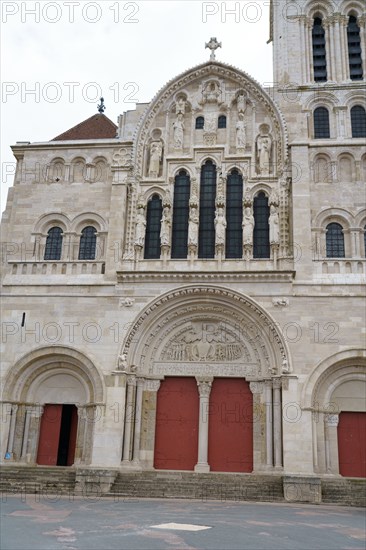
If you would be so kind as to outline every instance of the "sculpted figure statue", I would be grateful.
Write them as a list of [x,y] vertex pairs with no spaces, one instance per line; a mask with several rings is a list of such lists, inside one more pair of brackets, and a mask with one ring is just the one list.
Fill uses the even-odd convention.
[[246,144],[246,129],[244,120],[244,116],[240,113],[239,118],[239,119],[236,125],[236,147],[239,148],[245,148]]
[[179,149],[183,147],[184,129],[184,119],[183,114],[179,113],[176,120],[173,124],[174,132],[174,148]]
[[191,206],[190,210],[188,230],[188,246],[197,246],[198,244],[198,239],[199,219],[198,214],[196,206]]
[[142,247],[144,246],[144,242],[146,229],[146,222],[144,208],[140,207],[138,210],[136,218],[135,240],[135,245]]
[[258,155],[258,159],[260,171],[260,173],[268,174],[270,165],[270,156],[272,141],[269,135],[260,135],[257,140]]
[[239,113],[244,113],[246,108],[246,96],[244,92],[240,92],[240,93],[237,98],[237,108]]
[[150,156],[149,173],[149,177],[158,177],[160,170],[160,164],[162,159],[162,155],[163,149],[161,141],[153,141],[150,146]]
[[226,229],[227,223],[224,214],[224,210],[222,207],[218,207],[217,211],[216,212],[214,223],[215,227],[215,241],[216,245],[224,245],[225,243]]
[[168,207],[165,207],[163,211],[163,216],[161,222],[160,238],[161,246],[165,246],[170,244],[170,228],[171,224],[170,215],[170,211]]
[[269,224],[270,232],[270,244],[278,244],[279,242],[279,217],[277,209],[274,205],[271,205],[270,208]]
[[127,361],[126,355],[125,354],[121,354],[118,358],[118,370],[125,371],[127,371],[128,366]]
[[243,229],[243,245],[252,245],[253,243],[253,233],[255,222],[254,217],[252,214],[251,208],[250,207],[246,207],[244,211],[243,221],[242,225]]

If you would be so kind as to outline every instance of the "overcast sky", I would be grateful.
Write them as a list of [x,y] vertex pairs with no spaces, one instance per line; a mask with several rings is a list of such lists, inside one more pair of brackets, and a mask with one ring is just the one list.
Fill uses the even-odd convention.
[[1,1],[1,42],[2,90],[1,111],[1,153],[2,175],[1,210],[5,208],[7,190],[13,181],[14,158],[9,147],[19,141],[47,141],[97,112],[98,98],[102,92],[107,107],[105,114],[116,123],[118,114],[133,108],[136,102],[148,102],[166,82],[186,70],[209,59],[209,50],[203,46],[214,35],[222,44],[222,48],[217,50],[217,60],[233,65],[245,71],[263,85],[272,82],[272,46],[266,43],[269,36],[269,0],[246,0],[242,2],[222,2],[137,0],[132,2],[106,0],[97,2],[79,0]]

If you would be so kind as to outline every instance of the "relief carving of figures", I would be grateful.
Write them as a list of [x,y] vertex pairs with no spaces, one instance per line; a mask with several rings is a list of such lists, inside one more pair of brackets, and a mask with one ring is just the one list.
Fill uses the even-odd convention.
[[227,223],[225,217],[224,213],[224,209],[222,207],[218,207],[217,211],[216,211],[214,223],[215,227],[215,240],[216,246],[220,246],[225,244],[225,240]]
[[[163,355],[163,360],[186,361],[200,362],[203,361],[236,361],[242,358],[245,354],[245,349],[242,343],[238,342],[233,335],[229,335],[221,326],[209,324],[209,332],[205,328],[206,324],[201,324],[193,325],[186,332],[177,339],[169,343]],[[250,359],[246,355],[246,360]]]
[[185,113],[186,102],[183,96],[182,96],[177,100],[176,105],[176,113],[177,115],[181,114],[184,115]]
[[243,245],[252,245],[253,243],[253,233],[255,222],[254,217],[252,213],[252,211],[250,207],[246,207],[244,211],[243,221],[242,225],[243,229]]
[[164,207],[162,221],[161,219],[161,223],[160,238],[161,246],[168,246],[170,243],[170,230],[171,224],[170,211],[169,207]]
[[269,224],[270,232],[270,244],[279,244],[279,217],[277,209],[274,205],[271,205],[270,208]]
[[209,81],[204,84],[202,92],[202,99],[201,103],[216,103],[219,101],[219,97],[221,93],[220,87],[218,83],[215,81]]
[[150,146],[150,153],[149,174],[148,172],[149,177],[155,178],[159,176],[160,171],[160,167],[163,155],[163,146],[161,140],[157,141],[153,141]]
[[174,148],[176,149],[180,149],[183,147],[184,131],[184,117],[182,113],[178,113],[176,120],[173,124],[174,134]]
[[206,132],[210,132],[215,133],[217,128],[217,117],[216,113],[211,113],[206,115],[204,125],[204,129]]
[[239,114],[239,119],[236,125],[236,147],[240,149],[245,149],[246,145],[246,128],[243,114]]
[[190,210],[189,216],[188,235],[188,246],[192,246],[197,247],[198,243],[199,219],[197,207],[195,205],[191,205]]
[[262,124],[260,127],[260,134],[257,139],[257,158],[259,169],[260,174],[269,174],[270,170],[270,165],[272,144],[272,140],[269,134],[269,126],[266,124]]
[[135,245],[140,247],[144,247],[144,243],[146,228],[146,223],[145,212],[143,207],[139,207],[137,213],[136,219],[135,240]]

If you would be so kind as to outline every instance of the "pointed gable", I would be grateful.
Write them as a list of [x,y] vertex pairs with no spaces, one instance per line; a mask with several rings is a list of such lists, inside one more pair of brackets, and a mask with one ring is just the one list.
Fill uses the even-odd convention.
[[105,139],[114,138],[116,137],[117,127],[110,119],[103,114],[98,113],[94,115],[68,130],[52,139],[51,141],[83,140]]

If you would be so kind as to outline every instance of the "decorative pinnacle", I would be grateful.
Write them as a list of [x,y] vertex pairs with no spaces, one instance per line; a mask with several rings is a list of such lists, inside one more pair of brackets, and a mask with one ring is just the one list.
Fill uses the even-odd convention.
[[100,104],[98,104],[97,108],[99,113],[103,114],[106,107],[104,103],[104,99],[102,96],[100,99]]
[[217,38],[215,37],[211,37],[209,42],[205,44],[205,48],[209,48],[211,51],[210,60],[213,61],[216,59],[215,52],[216,49],[222,47],[222,43],[217,41]]

